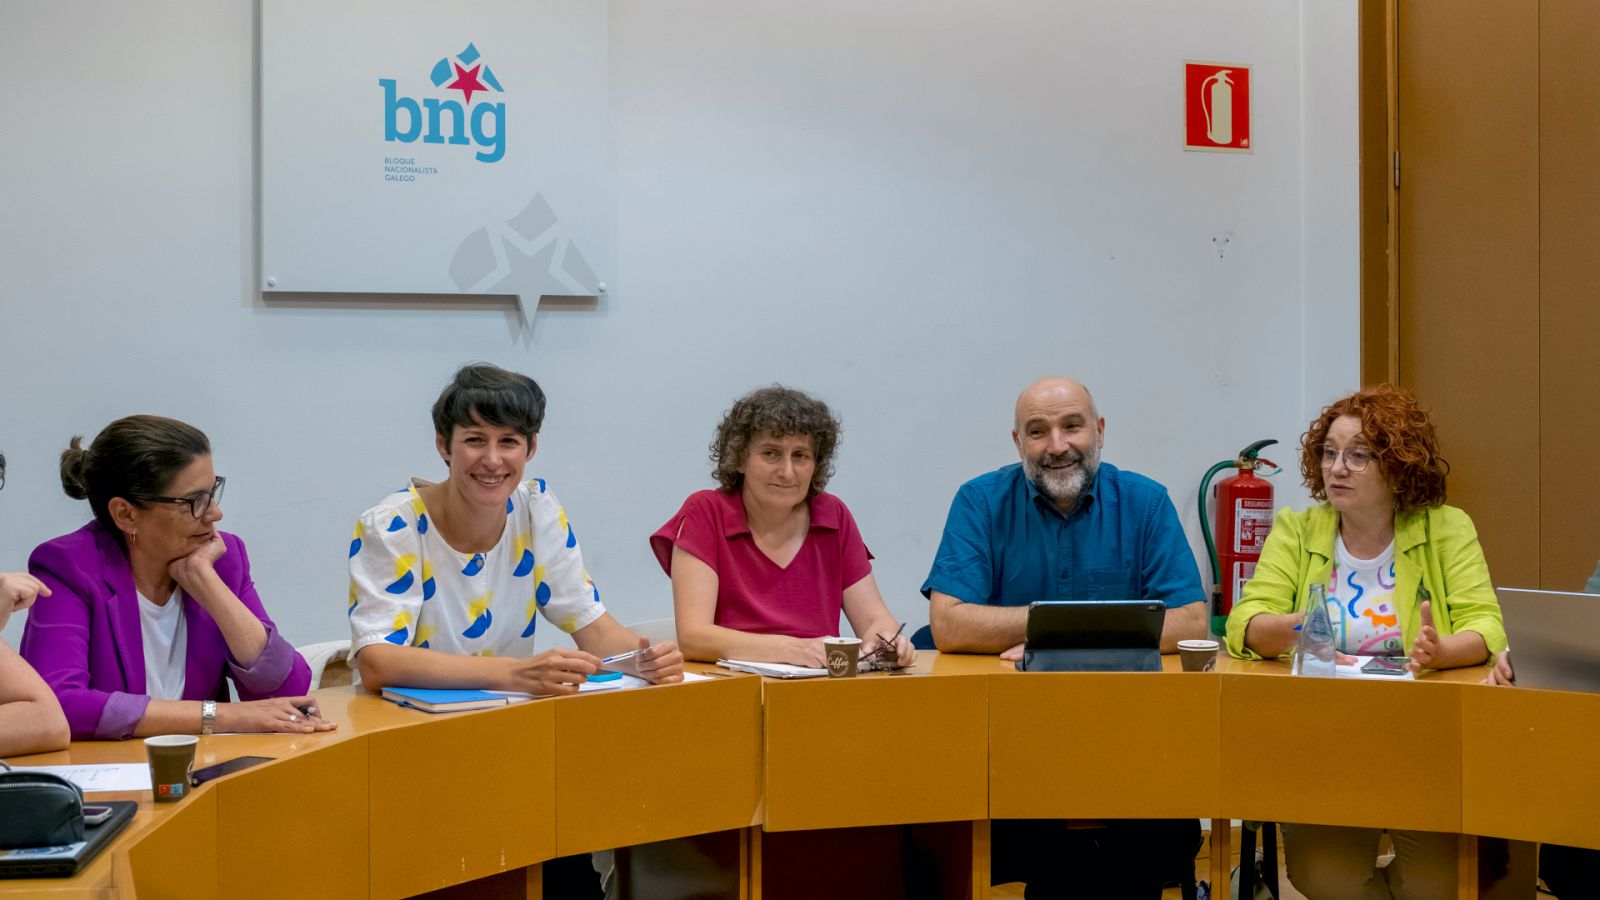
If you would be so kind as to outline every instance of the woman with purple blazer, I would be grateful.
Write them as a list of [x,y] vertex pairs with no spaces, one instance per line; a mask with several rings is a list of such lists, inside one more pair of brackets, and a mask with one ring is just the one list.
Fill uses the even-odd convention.
[[[277,631],[255,592],[243,543],[234,535],[217,531],[224,480],[214,474],[209,441],[199,430],[176,420],[140,414],[109,424],[86,450],[76,436],[61,457],[61,480],[68,496],[88,500],[96,519],[77,531],[42,544],[31,554],[29,571],[49,588],[48,599],[32,607],[19,649],[59,698],[74,739],[116,739],[170,733],[255,732],[310,732],[332,730],[305,695],[311,678],[307,664]],[[230,703],[225,677],[233,680],[242,701]]]

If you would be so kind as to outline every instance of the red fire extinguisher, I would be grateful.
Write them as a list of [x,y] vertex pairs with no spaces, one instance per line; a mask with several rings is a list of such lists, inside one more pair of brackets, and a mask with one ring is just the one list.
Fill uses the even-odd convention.
[[[1253,575],[1272,522],[1273,510],[1273,487],[1264,479],[1278,473],[1280,467],[1258,455],[1262,449],[1277,442],[1273,440],[1260,440],[1244,448],[1235,459],[1219,461],[1209,469],[1201,483],[1198,504],[1213,575],[1211,630],[1217,636],[1224,635],[1227,616],[1246,583]],[[1216,473],[1231,467],[1237,472],[1217,482],[1214,492],[1216,529],[1214,537],[1207,520],[1208,506],[1207,489]]]

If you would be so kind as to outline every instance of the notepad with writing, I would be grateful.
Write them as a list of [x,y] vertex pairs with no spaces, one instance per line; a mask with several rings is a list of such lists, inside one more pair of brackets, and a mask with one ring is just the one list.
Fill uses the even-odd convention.
[[824,668],[813,668],[781,663],[725,659],[717,660],[718,667],[770,677],[789,679],[823,677],[828,675],[828,670]]
[[506,705],[508,701],[505,696],[481,690],[463,689],[429,689],[392,687],[382,690],[382,698],[401,705],[432,713],[467,711]]

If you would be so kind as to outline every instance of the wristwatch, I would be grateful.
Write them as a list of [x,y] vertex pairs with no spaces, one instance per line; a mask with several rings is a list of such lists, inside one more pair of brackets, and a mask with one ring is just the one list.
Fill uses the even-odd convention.
[[212,735],[216,723],[217,703],[213,700],[203,700],[201,714],[201,734],[206,735]]

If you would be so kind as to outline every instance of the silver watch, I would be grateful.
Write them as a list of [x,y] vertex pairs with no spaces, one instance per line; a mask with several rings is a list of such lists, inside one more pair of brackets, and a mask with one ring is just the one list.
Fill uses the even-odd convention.
[[206,735],[212,735],[216,723],[217,703],[213,700],[203,700],[201,714],[201,734]]

